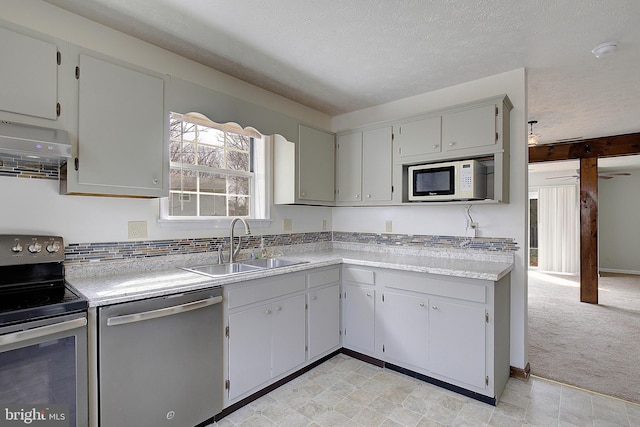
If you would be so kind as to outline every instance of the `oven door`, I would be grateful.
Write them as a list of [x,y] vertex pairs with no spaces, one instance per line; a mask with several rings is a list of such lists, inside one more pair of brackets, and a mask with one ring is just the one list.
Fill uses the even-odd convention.
[[0,327],[0,426],[10,421],[38,425],[38,421],[49,421],[44,425],[79,427],[88,426],[87,373],[87,321],[86,312],[67,315],[9,326]]

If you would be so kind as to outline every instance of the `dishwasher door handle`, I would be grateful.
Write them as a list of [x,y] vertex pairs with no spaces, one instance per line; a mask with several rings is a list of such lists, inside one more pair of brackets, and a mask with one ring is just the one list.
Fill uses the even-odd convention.
[[86,317],[76,319],[39,327],[32,329],[15,332],[0,336],[0,345],[11,344],[55,334],[68,331],[74,329],[88,325]]
[[222,296],[218,296],[206,299],[160,309],[137,313],[108,318],[107,321],[107,326],[114,326],[132,323],[147,320],[173,315],[198,309],[213,305],[222,302]]

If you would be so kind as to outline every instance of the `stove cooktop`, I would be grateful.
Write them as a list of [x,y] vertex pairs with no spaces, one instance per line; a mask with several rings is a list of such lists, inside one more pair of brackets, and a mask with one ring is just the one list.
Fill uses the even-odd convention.
[[6,325],[61,315],[86,310],[88,306],[87,300],[80,294],[69,286],[64,279],[64,246],[60,236],[23,235],[0,235],[0,325]]

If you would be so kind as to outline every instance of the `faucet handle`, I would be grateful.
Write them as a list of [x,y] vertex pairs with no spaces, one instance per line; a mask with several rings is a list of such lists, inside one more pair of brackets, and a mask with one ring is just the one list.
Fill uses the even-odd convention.
[[218,264],[222,264],[223,262],[223,255],[222,251],[223,251],[224,242],[223,242],[219,245],[217,253],[218,257]]

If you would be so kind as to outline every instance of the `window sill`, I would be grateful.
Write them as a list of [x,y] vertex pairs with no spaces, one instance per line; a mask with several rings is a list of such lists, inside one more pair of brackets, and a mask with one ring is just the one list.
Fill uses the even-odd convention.
[[[228,229],[232,218],[208,219],[162,219],[163,218],[157,220],[161,228],[176,229],[200,229],[204,228],[219,229]],[[271,219],[245,219],[251,228],[264,228],[269,227],[271,223]]]

